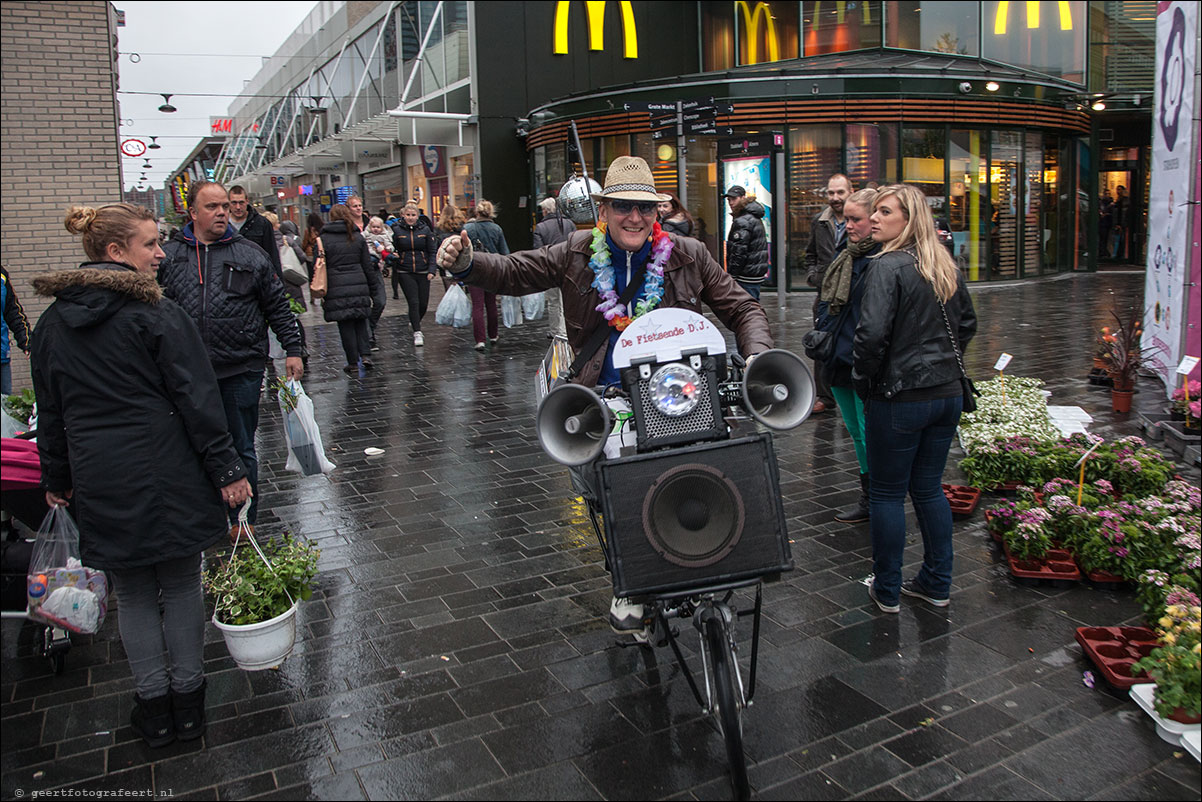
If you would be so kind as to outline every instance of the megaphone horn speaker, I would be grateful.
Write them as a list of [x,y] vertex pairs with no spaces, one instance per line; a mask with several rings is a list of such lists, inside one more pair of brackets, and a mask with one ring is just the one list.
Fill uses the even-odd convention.
[[612,411],[594,391],[581,385],[565,384],[554,389],[544,397],[537,411],[536,430],[540,443],[548,455],[557,462],[571,466],[587,464],[601,455],[614,422]]
[[810,414],[815,398],[815,385],[810,368],[796,355],[784,349],[774,349],[759,353],[745,371],[742,391],[744,407],[754,419],[774,430],[787,430],[800,425]]

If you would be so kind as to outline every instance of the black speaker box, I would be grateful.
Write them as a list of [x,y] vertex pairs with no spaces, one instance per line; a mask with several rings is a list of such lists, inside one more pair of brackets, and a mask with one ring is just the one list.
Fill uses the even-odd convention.
[[780,494],[777,464],[770,433],[759,433],[742,438],[696,445],[598,462],[597,467],[605,531],[615,594],[621,598],[698,588],[789,571],[793,566]]
[[[727,427],[721,412],[719,385],[722,378],[719,374],[719,358],[706,356],[701,359],[700,384],[697,388],[699,403],[687,414],[677,417],[668,416],[659,411],[652,396],[649,379],[640,378],[638,366],[622,370],[621,375],[623,386],[630,395],[637,433],[637,449],[641,452],[665,447],[727,438]],[[663,363],[650,366],[652,375],[661,367]]]

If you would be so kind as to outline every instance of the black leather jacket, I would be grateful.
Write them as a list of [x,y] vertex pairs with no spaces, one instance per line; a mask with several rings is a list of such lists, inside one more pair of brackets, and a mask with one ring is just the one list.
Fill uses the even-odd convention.
[[[892,398],[902,391],[936,387],[959,379],[961,372],[937,298],[931,286],[917,270],[914,257],[907,252],[893,251],[877,258],[866,274],[860,314],[853,347],[853,382],[860,397]],[[958,290],[945,305],[952,332],[956,333],[961,352],[975,334],[977,326],[975,312],[963,276],[958,276]]]

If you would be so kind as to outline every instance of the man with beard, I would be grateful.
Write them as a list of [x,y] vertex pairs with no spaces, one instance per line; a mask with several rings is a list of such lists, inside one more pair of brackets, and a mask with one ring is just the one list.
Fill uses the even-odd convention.
[[[826,191],[828,206],[812,220],[810,239],[805,252],[806,277],[807,283],[816,288],[820,288],[826,271],[835,258],[846,246],[846,234],[843,213],[844,202],[853,191],[851,181],[844,174],[834,174],[828,180]],[[820,362],[815,364],[816,400],[811,414],[818,414],[835,406],[826,372]],[[815,318],[818,311],[818,299],[816,294],[814,305]]]

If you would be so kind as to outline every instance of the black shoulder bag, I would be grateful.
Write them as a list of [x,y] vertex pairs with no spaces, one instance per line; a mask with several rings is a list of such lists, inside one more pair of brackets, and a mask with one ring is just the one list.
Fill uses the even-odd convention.
[[977,409],[976,397],[980,395],[971,379],[967,376],[956,339],[953,334],[943,301],[936,294],[936,298],[940,306],[948,335],[961,372],[960,382],[962,386],[963,403],[962,412],[972,413]]
[[827,363],[833,359],[837,342],[837,336],[850,312],[855,292],[866,275],[866,270],[856,279],[855,283],[850,289],[847,301],[842,307],[833,325],[828,328],[815,328],[805,334],[802,341],[804,351],[807,356],[816,362]]

